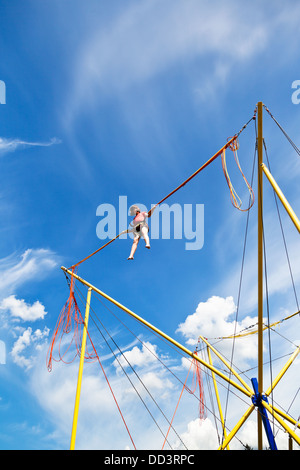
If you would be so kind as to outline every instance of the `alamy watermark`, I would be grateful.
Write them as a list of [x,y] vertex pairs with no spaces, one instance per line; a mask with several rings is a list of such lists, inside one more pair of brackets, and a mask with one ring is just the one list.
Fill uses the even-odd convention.
[[[0,104],[6,104],[6,86],[4,81],[0,80]],[[5,344],[1,339],[0,341],[0,364],[6,364],[6,348]]]
[[5,341],[0,340],[0,364],[6,364],[6,346],[4,342]]
[[0,104],[6,104],[6,86],[4,81],[0,80]]
[[[185,250],[201,250],[204,244],[204,204],[186,204],[182,205],[175,203],[171,205],[163,203],[154,210],[149,220],[150,230],[150,238],[154,240],[157,239],[185,239]],[[118,234],[130,228],[130,223],[133,217],[129,217],[129,209],[127,200],[127,196],[119,196],[119,206],[117,209],[113,204],[104,203],[99,205],[96,210],[96,216],[101,218],[97,224],[96,231],[97,237],[102,240],[109,239],[113,239]],[[129,232],[120,236],[121,240],[128,237],[133,238],[133,233]],[[138,204],[141,211],[148,212],[147,208],[142,204]]]
[[291,88],[296,90],[292,93],[291,99],[293,104],[299,104],[300,102],[300,80],[294,80],[292,83]]

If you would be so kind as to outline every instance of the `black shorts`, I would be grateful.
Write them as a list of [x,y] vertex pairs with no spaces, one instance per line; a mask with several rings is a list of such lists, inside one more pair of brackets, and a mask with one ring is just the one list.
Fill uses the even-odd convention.
[[140,232],[141,228],[145,226],[146,227],[147,227],[149,233],[149,228],[148,224],[144,223],[146,222],[142,222],[140,223],[135,227],[135,231],[138,233]]

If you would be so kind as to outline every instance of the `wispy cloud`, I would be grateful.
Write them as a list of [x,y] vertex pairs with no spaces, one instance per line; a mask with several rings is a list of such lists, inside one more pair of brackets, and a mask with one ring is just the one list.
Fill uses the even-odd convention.
[[50,141],[46,142],[30,142],[19,139],[10,139],[0,138],[0,156],[4,154],[9,152],[13,152],[20,148],[31,147],[48,147],[57,144],[61,143],[61,140],[54,138],[50,139]]
[[16,289],[26,282],[31,281],[38,278],[41,279],[57,266],[58,260],[58,256],[50,250],[46,249],[27,249],[22,255],[14,254],[0,260],[0,297],[8,296],[16,292]]
[[200,99],[210,100],[213,95],[217,96],[220,91],[220,86],[226,84],[238,66],[251,67],[251,60],[270,46],[278,28],[286,34],[295,31],[295,14],[290,15],[290,9],[274,6],[268,10],[259,5],[258,10],[247,4],[241,9],[236,9],[236,2],[216,2],[213,7],[211,2],[191,0],[184,2],[176,0],[161,2],[156,0],[135,3],[120,12],[110,24],[109,28],[100,28],[96,31],[92,30],[83,43],[82,48],[73,64],[70,91],[66,104],[64,116],[66,122],[71,122],[86,106],[95,104],[95,99],[105,99],[113,95],[126,95],[131,88],[145,84],[149,90],[149,81],[178,66],[183,70],[189,64],[197,62],[197,73],[187,75],[187,86],[191,86]]

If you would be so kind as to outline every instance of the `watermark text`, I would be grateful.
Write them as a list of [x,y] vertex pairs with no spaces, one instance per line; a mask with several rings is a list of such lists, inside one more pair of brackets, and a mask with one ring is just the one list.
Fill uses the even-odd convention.
[[0,104],[6,104],[6,86],[4,81],[0,80]]
[[291,99],[293,104],[299,104],[300,102],[300,80],[294,80],[292,83],[291,88],[296,90],[292,93]]
[[[168,240],[172,239],[177,240],[182,239],[186,240],[185,245],[185,250],[200,250],[204,244],[204,204],[184,204],[183,206],[175,203],[171,205],[164,203],[157,207],[153,212],[149,221],[149,226],[151,221],[150,237],[154,240],[161,239]],[[102,240],[109,239],[113,239],[117,234],[130,229],[129,210],[127,200],[127,196],[119,196],[119,206],[117,210],[114,205],[106,203],[100,204],[96,210],[96,216],[101,218],[97,224],[96,231],[97,237]],[[133,238],[133,232],[121,234],[120,239],[129,237]],[[142,204],[137,204],[142,212],[148,212],[147,208]]]
[[0,340],[0,364],[6,364],[6,346],[4,342],[5,341]]

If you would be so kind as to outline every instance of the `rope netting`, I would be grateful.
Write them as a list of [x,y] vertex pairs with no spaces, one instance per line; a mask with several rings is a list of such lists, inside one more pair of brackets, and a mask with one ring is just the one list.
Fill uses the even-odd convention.
[[[72,363],[81,353],[81,347],[82,329],[84,325],[84,320],[82,316],[76,300],[74,291],[75,287],[74,269],[73,268],[70,284],[70,290],[68,299],[60,313],[59,317],[51,339],[47,355],[47,366],[49,373],[52,369],[53,361],[57,362],[61,361],[67,364]],[[114,392],[92,340],[88,330],[87,331],[87,342],[85,350],[84,360],[90,362],[98,362],[116,405],[127,432],[134,448],[136,447]],[[57,357],[54,356],[54,350],[57,346]],[[70,352],[73,345],[73,353]],[[93,350],[89,353],[89,348]],[[69,356],[67,360],[67,355]]]
[[[73,362],[77,356],[80,356],[81,350],[81,345],[82,331],[84,324],[84,320],[75,297],[74,291],[75,285],[75,277],[72,275],[69,288],[69,296],[59,315],[49,346],[46,360],[47,364],[47,368],[49,372],[52,370],[53,362],[62,362],[69,364]],[[87,344],[85,352],[85,361],[94,361],[98,359],[98,356],[94,348],[93,344],[89,335],[88,336],[89,344]],[[89,352],[92,348],[93,352]]]

